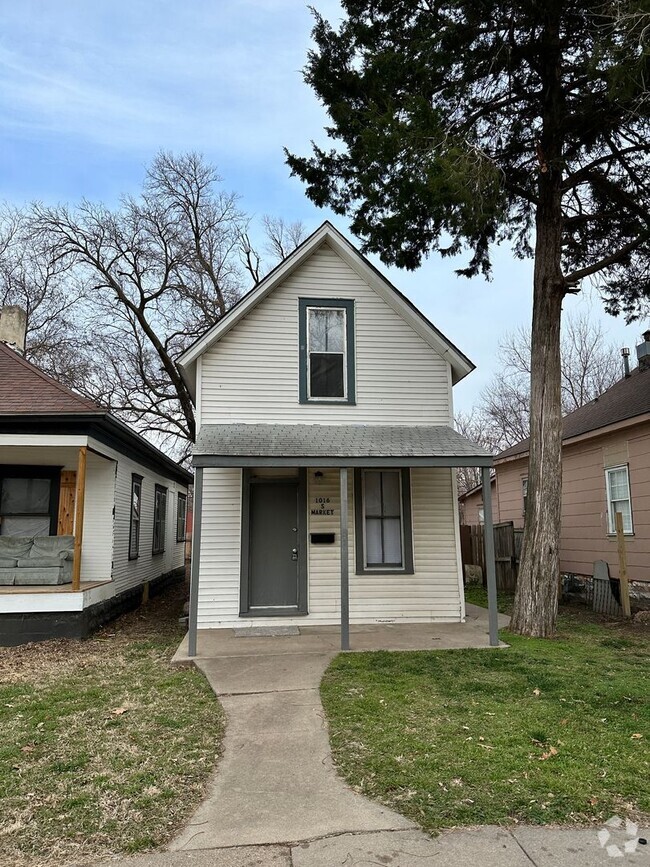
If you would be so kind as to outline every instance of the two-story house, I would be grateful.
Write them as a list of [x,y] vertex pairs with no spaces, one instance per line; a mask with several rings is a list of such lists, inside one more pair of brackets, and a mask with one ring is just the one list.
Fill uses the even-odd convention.
[[348,645],[348,625],[396,622],[461,622],[465,615],[454,466],[491,466],[491,456],[453,430],[452,386],[473,370],[473,364],[327,221],[183,354],[179,363],[196,402],[195,505],[189,655],[195,655],[197,629],[269,625],[341,625],[343,647]]

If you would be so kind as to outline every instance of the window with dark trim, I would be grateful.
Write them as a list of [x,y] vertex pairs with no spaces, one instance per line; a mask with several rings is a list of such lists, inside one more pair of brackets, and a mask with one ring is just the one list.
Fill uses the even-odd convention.
[[154,554],[164,553],[165,548],[166,523],[167,501],[167,489],[157,484],[154,491],[153,539],[152,552]]
[[354,301],[347,299],[303,299],[299,299],[299,361],[300,365],[299,398],[301,403],[332,403],[355,404],[355,396]]
[[139,554],[140,530],[141,524],[142,476],[132,473],[131,498],[130,525],[129,538],[129,559],[134,559],[138,558]]
[[57,535],[57,530],[61,467],[10,465],[0,465],[0,535],[25,537]]
[[178,493],[177,502],[177,513],[176,536],[176,542],[182,542],[186,540],[187,499],[187,495],[183,493]]
[[410,489],[410,474],[408,469],[388,469],[384,470],[364,469],[355,472],[356,565],[358,574],[413,574],[413,558]]

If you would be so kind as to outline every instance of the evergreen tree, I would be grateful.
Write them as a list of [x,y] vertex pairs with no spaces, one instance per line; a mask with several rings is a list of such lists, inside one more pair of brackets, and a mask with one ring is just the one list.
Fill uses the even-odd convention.
[[[649,70],[646,32],[635,17],[633,33],[620,4],[591,3],[574,0],[343,0],[344,19],[336,29],[316,13],[313,48],[304,75],[330,114],[331,150],[315,146],[309,158],[286,154],[290,169],[304,181],[311,200],[351,219],[351,230],[385,262],[414,270],[432,250],[447,255],[470,251],[462,276],[490,275],[490,255],[496,243],[509,242],[518,257],[534,256],[533,315],[531,337],[531,446],[526,530],[512,628],[526,635],[549,636],[554,630],[557,607],[561,489],[561,443],[560,320],[564,295],[578,291],[583,279],[596,277],[610,310],[634,317],[650,295],[650,191],[648,102],[645,87]],[[633,12],[646,12],[647,0],[633,0]]]

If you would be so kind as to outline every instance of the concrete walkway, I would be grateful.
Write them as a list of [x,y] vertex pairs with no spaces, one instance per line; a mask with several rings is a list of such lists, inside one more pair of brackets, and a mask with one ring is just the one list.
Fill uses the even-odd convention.
[[[613,864],[634,867],[650,864],[650,845],[637,845],[635,853],[624,854],[624,835],[612,838],[622,855],[615,857],[600,845],[596,829],[565,829],[522,827],[511,832],[491,825],[480,828],[447,832],[434,839],[418,831],[390,831],[333,836],[291,845],[254,846],[161,853],[120,861],[120,867],[609,867]],[[100,867],[108,867],[112,862],[104,862]]]
[[[235,656],[197,661],[198,665],[219,697],[227,717],[224,752],[209,794],[186,828],[172,844],[172,849],[201,849],[294,842],[349,832],[409,829],[414,825],[403,817],[354,793],[338,777],[332,765],[327,732],[318,690],[320,680],[334,653],[281,653],[286,638],[264,638],[271,647],[265,656]],[[242,644],[260,639],[235,639]]]

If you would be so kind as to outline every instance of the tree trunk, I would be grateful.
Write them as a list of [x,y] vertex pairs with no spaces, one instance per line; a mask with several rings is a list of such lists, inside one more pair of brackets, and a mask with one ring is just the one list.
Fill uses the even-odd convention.
[[513,632],[536,637],[549,637],[554,633],[557,610],[562,473],[561,466],[561,429],[560,327],[563,292],[557,280],[560,260],[550,251],[538,250],[536,254],[531,349],[531,426],[526,516],[520,567],[513,613],[510,627]]
[[532,637],[551,637],[555,629],[558,596],[562,474],[561,461],[562,428],[560,334],[562,301],[566,290],[562,269],[563,216],[562,212],[563,134],[565,109],[561,78],[561,41],[559,35],[560,4],[548,3],[545,8],[546,21],[541,41],[543,112],[543,129],[538,149],[539,171],[539,195],[536,213],[536,232],[531,349],[530,441],[527,502],[520,568],[510,628],[515,632]]

